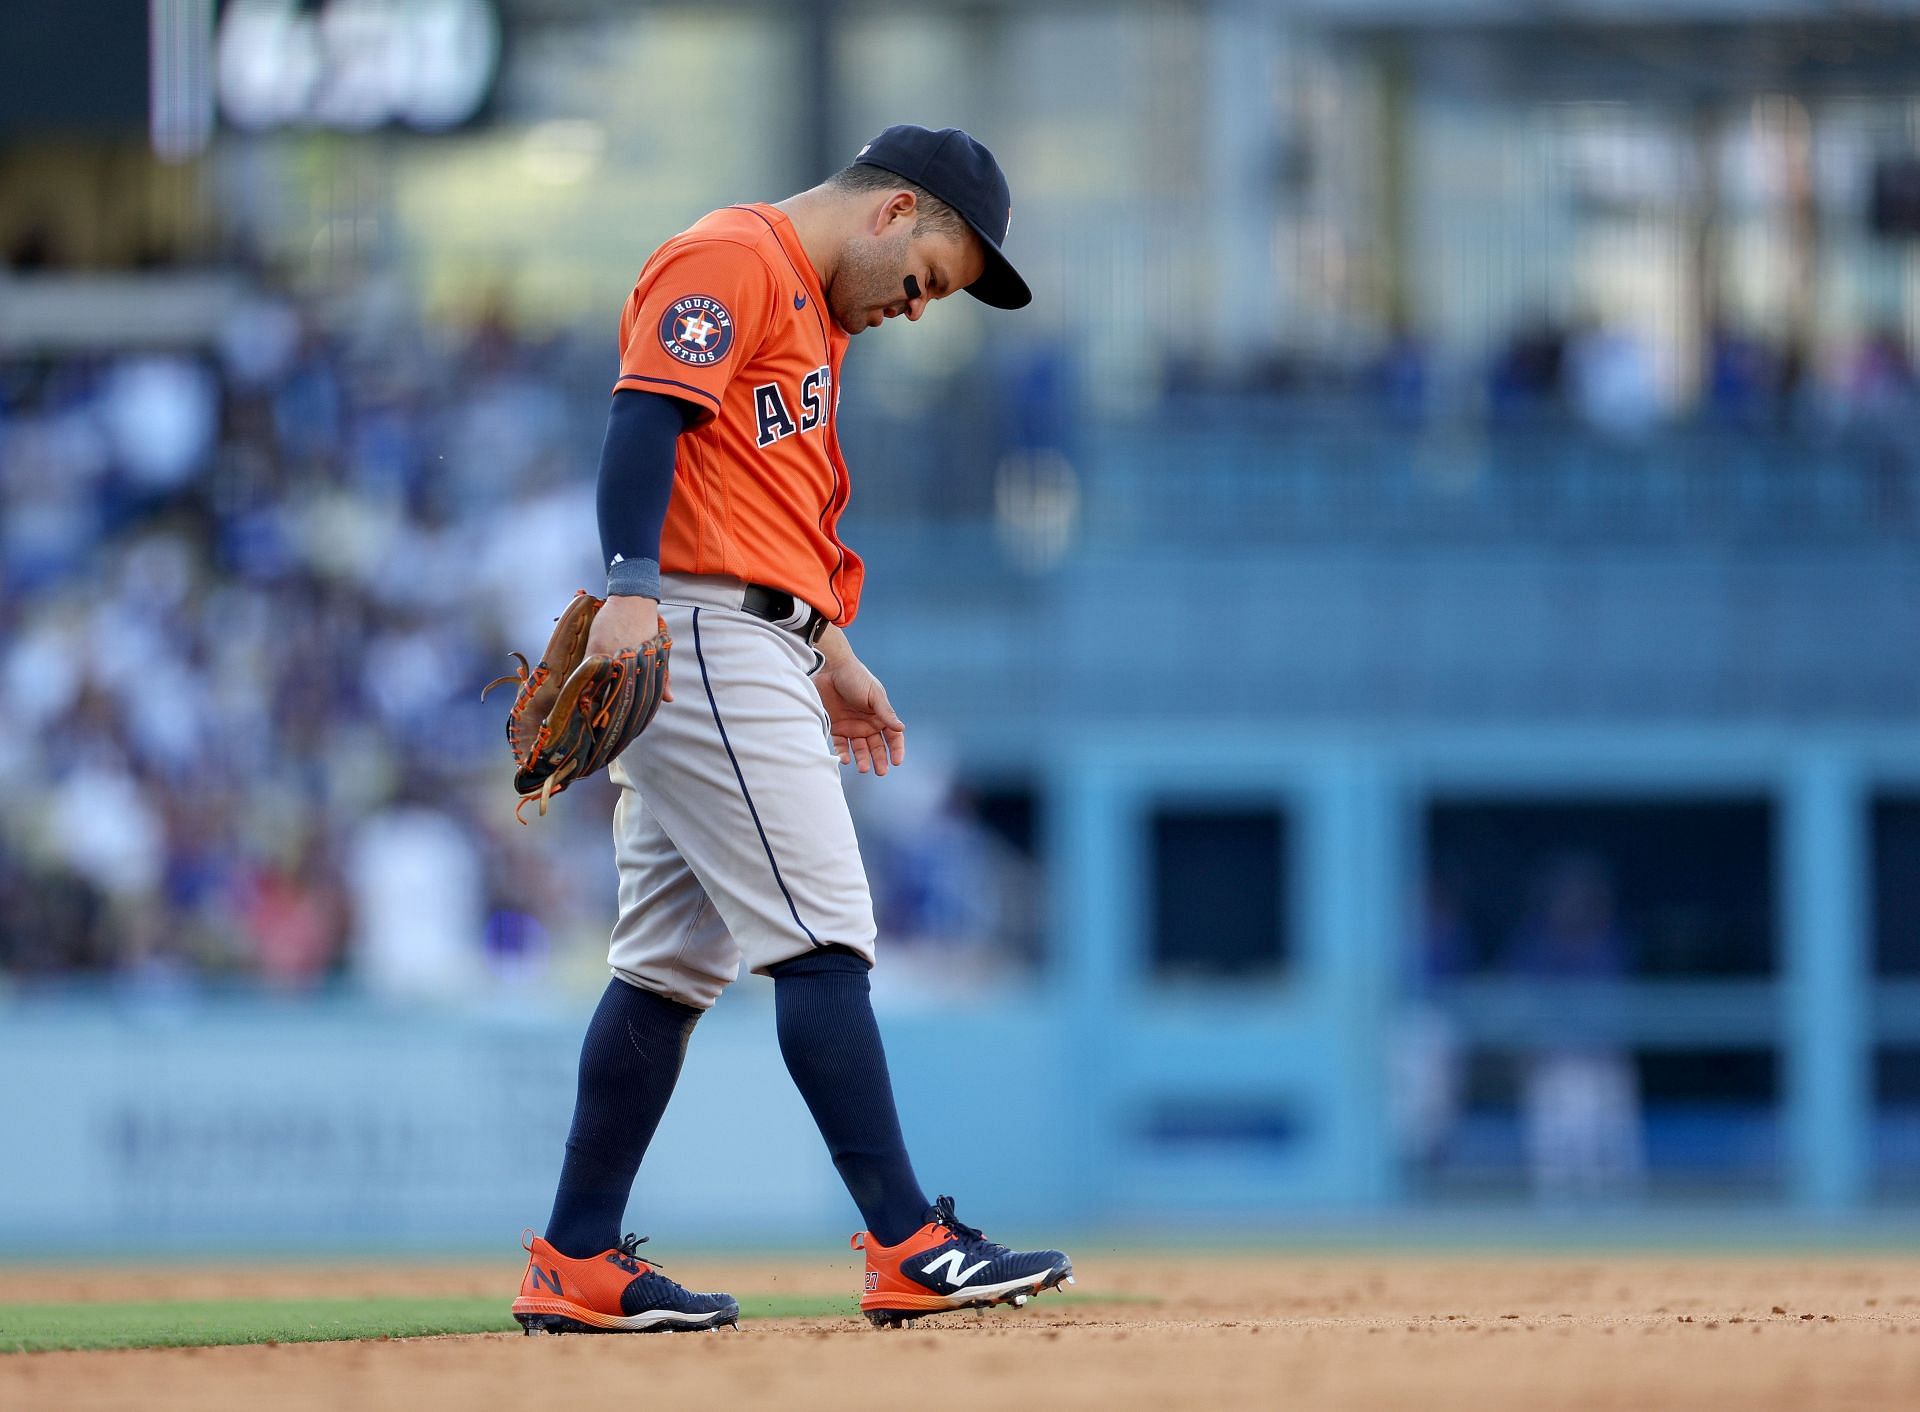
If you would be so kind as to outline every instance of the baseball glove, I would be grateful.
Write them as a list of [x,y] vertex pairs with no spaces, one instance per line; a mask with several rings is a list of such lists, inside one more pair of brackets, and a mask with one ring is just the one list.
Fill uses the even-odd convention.
[[667,680],[671,641],[663,619],[655,636],[637,652],[585,655],[593,620],[605,601],[580,589],[561,614],[538,667],[531,669],[522,653],[509,654],[518,661],[518,672],[495,679],[483,689],[482,700],[496,686],[515,681],[520,686],[506,723],[506,736],[516,764],[517,819],[527,802],[537,800],[540,815],[545,815],[550,798],[578,779],[606,767],[651,721],[660,705]]

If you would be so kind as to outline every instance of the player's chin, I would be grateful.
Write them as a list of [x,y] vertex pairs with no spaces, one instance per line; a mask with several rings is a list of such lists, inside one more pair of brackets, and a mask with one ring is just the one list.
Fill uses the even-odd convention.
[[834,325],[847,335],[856,335],[870,326],[870,316],[865,310],[857,313],[838,308],[830,308],[830,314]]

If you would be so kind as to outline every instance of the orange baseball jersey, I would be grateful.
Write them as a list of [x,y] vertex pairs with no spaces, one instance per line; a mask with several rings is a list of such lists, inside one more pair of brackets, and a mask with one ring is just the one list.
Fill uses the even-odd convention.
[[840,368],[849,337],[831,321],[817,276],[788,218],[770,205],[733,206],[711,213],[655,251],[642,270],[622,312],[620,374],[614,388],[663,393],[692,404],[701,415],[678,439],[674,483],[661,538],[660,567],[670,573],[727,575],[789,592],[843,626],[854,619],[864,575],[863,563],[838,539],[837,524],[851,489],[834,427]]

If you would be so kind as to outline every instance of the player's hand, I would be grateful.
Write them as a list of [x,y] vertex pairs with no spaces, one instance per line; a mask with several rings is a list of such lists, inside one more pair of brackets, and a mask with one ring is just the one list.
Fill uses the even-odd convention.
[[891,766],[903,765],[905,725],[893,710],[883,685],[851,652],[829,655],[826,663],[812,678],[829,718],[834,747],[842,764],[854,764],[860,772],[884,776]]
[[[620,595],[607,598],[594,620],[585,649],[586,655],[603,654],[612,657],[624,651],[638,652],[656,633],[658,622],[658,601],[647,597]],[[662,693],[662,701],[673,701],[670,674]]]

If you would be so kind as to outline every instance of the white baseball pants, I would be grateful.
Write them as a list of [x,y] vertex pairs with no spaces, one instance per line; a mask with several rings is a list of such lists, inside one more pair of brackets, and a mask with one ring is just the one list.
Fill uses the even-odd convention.
[[754,973],[832,943],[873,960],[875,933],[871,899],[822,705],[810,679],[821,659],[799,634],[741,611],[744,583],[720,577],[665,575],[661,611],[673,640],[670,669],[674,697],[609,769],[621,792],[613,818],[620,910],[610,943],[610,966],[625,980],[690,1006],[707,1009],[737,976],[743,956]]

